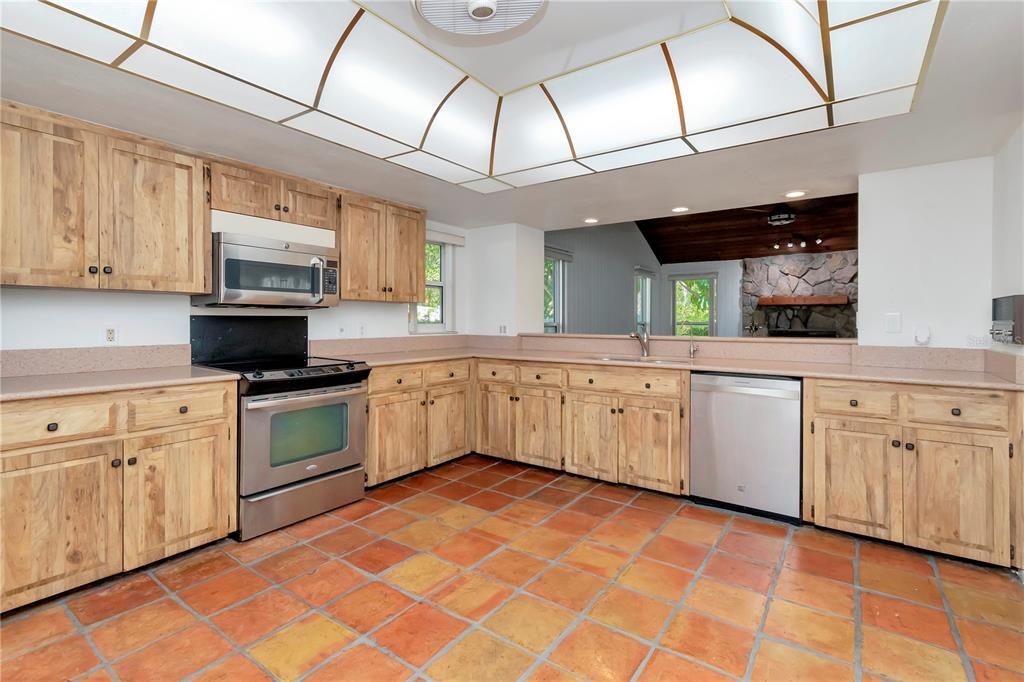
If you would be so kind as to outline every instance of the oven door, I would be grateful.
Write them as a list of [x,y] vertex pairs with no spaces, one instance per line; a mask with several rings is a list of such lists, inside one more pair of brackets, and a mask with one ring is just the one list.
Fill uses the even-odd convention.
[[329,297],[325,296],[325,271],[328,263],[319,255],[227,243],[221,243],[218,256],[219,275],[218,282],[218,303],[232,305],[256,305],[310,307],[322,307],[337,304],[336,295]]
[[365,459],[367,395],[365,383],[356,386],[247,397],[243,398],[241,406],[240,453],[240,494],[246,496],[363,463]]

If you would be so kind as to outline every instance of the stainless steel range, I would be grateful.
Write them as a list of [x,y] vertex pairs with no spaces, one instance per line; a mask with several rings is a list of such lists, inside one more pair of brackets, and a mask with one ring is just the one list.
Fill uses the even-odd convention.
[[358,361],[308,356],[307,317],[193,316],[191,323],[192,361],[196,364],[239,373],[239,535],[242,541],[357,500],[364,496],[368,365]]

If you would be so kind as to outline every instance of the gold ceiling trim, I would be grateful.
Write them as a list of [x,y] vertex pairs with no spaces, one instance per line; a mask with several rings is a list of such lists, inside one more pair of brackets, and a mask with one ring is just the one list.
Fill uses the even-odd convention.
[[730,21],[759,37],[773,47],[791,62],[800,72],[825,103],[829,100],[828,94],[821,87],[809,71],[783,46],[768,34],[754,26],[734,16]]
[[418,148],[422,150],[425,144],[428,135],[435,119],[447,101],[459,88],[464,83],[469,79],[469,75],[464,75],[463,78],[456,83],[441,100],[435,109],[426,126],[420,142]]
[[577,156],[570,132],[562,114],[553,97],[543,82],[539,86],[548,100],[561,125],[567,141],[572,158],[575,160]]
[[796,3],[801,10],[811,19],[811,21],[817,25],[820,25],[820,7],[819,10],[819,18],[815,18],[815,17],[806,7],[800,0],[792,0],[792,2]]
[[938,0],[939,3],[929,39],[923,59],[921,69],[911,103],[910,111],[914,110],[917,104],[919,96],[922,90],[922,86],[927,76],[941,29],[949,4],[948,0]]
[[503,100],[503,96],[499,95],[497,100],[492,131],[491,145],[488,170],[488,176],[494,176],[494,162],[496,141],[501,109]]
[[315,96],[313,103],[313,108],[318,108],[326,83],[336,59],[342,47],[360,19],[366,11],[360,7],[352,18],[337,42],[324,68]]
[[666,64],[671,80],[677,107],[680,129],[680,136],[684,136],[687,134],[684,108],[677,76],[669,49],[666,42],[662,42],[661,47]]
[[933,1],[931,0],[914,0],[914,1],[855,19],[829,27],[832,31],[840,29],[867,21],[873,20],[883,16],[904,10],[919,5]]
[[830,31],[828,25],[828,0],[817,0],[819,19],[819,24],[826,81],[828,104],[827,111],[828,123],[831,128],[834,124],[834,113],[832,103],[835,99],[834,79]]
[[318,111],[312,108],[308,108],[305,110],[300,112],[286,117],[276,121],[279,124],[283,124],[302,116],[309,113],[316,111]]
[[149,36],[156,8],[157,0],[148,0],[139,37],[134,43],[127,48],[109,64],[112,66],[117,67],[144,45]]

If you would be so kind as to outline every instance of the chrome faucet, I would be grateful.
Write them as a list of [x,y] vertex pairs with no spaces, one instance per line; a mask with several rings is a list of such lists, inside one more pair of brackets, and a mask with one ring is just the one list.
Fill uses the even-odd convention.
[[700,347],[694,343],[694,339],[692,335],[689,338],[689,358],[693,359],[699,350]]
[[630,334],[630,338],[638,340],[641,347],[641,357],[648,357],[650,353],[650,338],[648,333],[647,324],[640,323],[638,326],[640,333],[635,332]]

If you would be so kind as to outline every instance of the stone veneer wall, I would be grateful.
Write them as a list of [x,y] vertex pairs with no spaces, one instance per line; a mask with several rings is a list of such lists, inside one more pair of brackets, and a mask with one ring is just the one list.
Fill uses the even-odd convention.
[[[751,322],[761,327],[754,336],[767,336],[768,328],[836,330],[840,338],[853,338],[857,337],[856,320],[858,293],[858,254],[856,250],[810,254],[785,254],[763,258],[745,259],[742,286],[742,306],[744,334],[750,335],[747,329]],[[797,306],[757,306],[758,298],[768,296],[801,296],[847,294],[850,300],[849,305]]]

